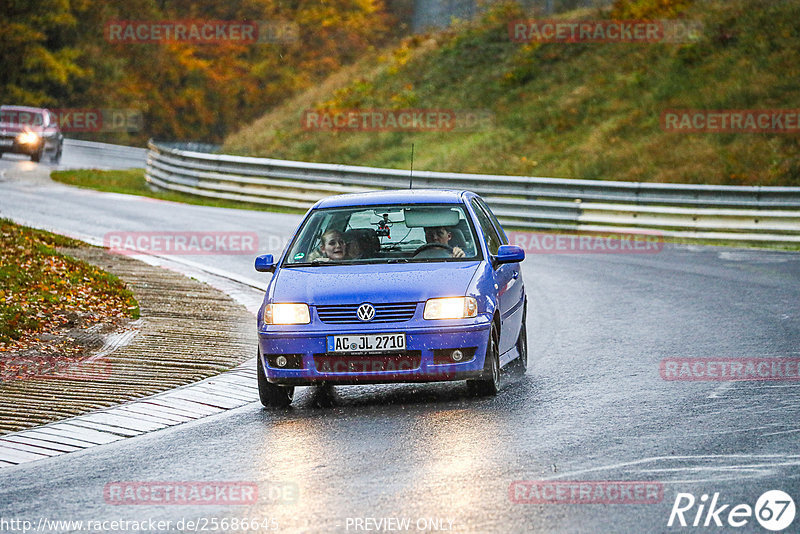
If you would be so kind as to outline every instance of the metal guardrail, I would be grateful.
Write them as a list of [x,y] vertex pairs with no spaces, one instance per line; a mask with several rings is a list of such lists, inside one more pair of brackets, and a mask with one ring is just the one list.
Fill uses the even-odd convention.
[[126,146],[122,145],[68,138],[64,138],[64,142],[65,146],[79,147],[85,149],[97,150],[117,154],[123,154],[130,157],[140,157],[143,162],[147,153],[147,149],[138,147]]
[[[482,195],[505,225],[530,229],[618,233],[649,231],[676,238],[783,243],[800,243],[800,187],[726,186],[625,182],[414,171],[413,188],[468,189]],[[265,205],[306,209],[321,198],[334,194],[409,187],[409,171],[357,166],[312,163],[207,153],[188,150],[176,144],[167,145],[151,141],[148,145],[146,179],[154,188]]]
[[129,168],[141,168],[146,162],[148,150],[144,148],[118,145],[106,143],[65,138],[64,143],[65,150],[60,167],[72,169],[85,168],[114,168],[118,169]]

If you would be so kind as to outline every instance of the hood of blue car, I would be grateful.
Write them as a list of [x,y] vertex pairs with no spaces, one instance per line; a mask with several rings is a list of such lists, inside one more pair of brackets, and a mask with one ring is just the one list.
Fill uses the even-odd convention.
[[442,262],[397,264],[324,266],[285,268],[279,270],[273,283],[272,302],[303,302],[314,305],[351,304],[365,302],[380,303],[403,302],[420,302],[429,298],[464,295],[480,263],[476,262]]

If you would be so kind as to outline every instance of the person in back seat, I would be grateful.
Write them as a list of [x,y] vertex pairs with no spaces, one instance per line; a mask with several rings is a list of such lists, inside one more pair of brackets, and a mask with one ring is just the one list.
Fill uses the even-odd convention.
[[362,228],[360,229],[352,229],[345,232],[344,237],[346,245],[346,259],[372,258],[375,257],[380,253],[380,242],[375,230],[370,228]]
[[320,261],[341,260],[346,259],[346,246],[343,235],[340,231],[333,229],[329,229],[321,235],[319,247],[310,253],[308,259],[310,261]]

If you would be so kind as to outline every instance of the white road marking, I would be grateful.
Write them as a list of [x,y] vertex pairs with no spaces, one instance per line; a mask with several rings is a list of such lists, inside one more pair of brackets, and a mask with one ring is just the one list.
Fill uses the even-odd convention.
[[[747,475],[754,477],[775,474],[779,467],[797,468],[800,464],[800,455],[766,454],[732,454],[728,455],[690,455],[658,456],[566,472],[541,480],[578,480],[578,477],[591,473],[622,471],[638,473],[672,472],[705,474],[716,471],[722,473],[717,477],[693,478],[676,480],[670,479],[657,480],[662,484],[695,483],[728,480],[740,480]],[[669,462],[696,462],[721,462],[716,464],[706,465],[683,465],[675,467],[638,467],[650,464],[668,463]],[[632,480],[637,479],[635,475],[625,477]],[[748,459],[757,463],[746,463]],[[618,474],[610,477],[619,478]],[[726,464],[725,461],[734,462]],[[761,463],[767,461],[771,463]]]
[[762,436],[770,436],[794,433],[800,432],[800,429],[792,429],[794,430],[789,430],[771,433],[765,434]]
[[723,394],[735,386],[735,382],[731,381],[732,382],[727,382],[722,384],[715,389],[707,398],[712,399],[719,398]]

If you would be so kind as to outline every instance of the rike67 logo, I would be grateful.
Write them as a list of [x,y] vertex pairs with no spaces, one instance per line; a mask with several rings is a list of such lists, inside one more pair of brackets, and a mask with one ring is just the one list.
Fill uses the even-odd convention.
[[720,527],[742,527],[748,524],[753,516],[763,528],[775,532],[782,531],[791,525],[795,517],[796,511],[795,504],[791,496],[780,490],[770,490],[762,494],[757,500],[754,507],[744,503],[735,505],[721,503],[719,493],[714,493],[709,503],[709,495],[703,494],[698,501],[692,493],[677,493],[669,518],[667,526]]

